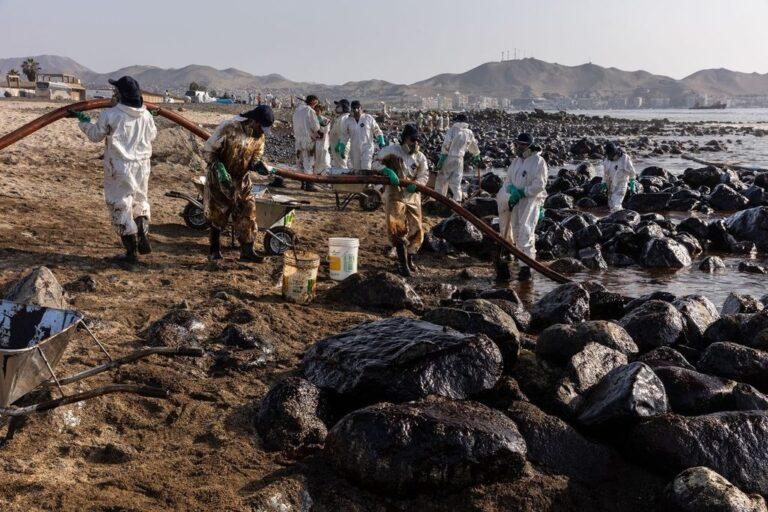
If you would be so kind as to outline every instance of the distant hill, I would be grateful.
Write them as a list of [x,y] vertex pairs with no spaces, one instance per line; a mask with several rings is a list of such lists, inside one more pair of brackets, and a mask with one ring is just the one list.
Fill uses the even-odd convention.
[[688,87],[702,94],[735,96],[744,95],[768,95],[768,74],[736,72],[720,68],[701,70],[686,77],[681,81]]
[[[93,72],[90,69],[67,57],[51,55],[40,55],[32,57],[40,63],[42,73],[54,72],[77,75],[81,77]],[[0,77],[4,78],[6,73],[12,69],[16,69],[20,74],[22,71],[21,66],[23,61],[28,57],[15,57],[11,58],[0,58]]]

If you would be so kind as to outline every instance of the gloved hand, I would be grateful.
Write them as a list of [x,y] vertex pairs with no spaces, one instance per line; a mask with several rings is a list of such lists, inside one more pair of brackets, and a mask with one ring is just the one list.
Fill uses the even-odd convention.
[[507,191],[509,195],[508,203],[510,208],[514,207],[524,196],[523,191],[511,184],[507,187]]
[[636,191],[637,186],[637,182],[633,177],[629,182],[629,190],[633,193],[637,192]]
[[230,186],[232,182],[231,177],[223,163],[219,161],[216,162],[216,167],[218,174],[219,181]]
[[538,221],[543,221],[545,218],[545,209],[542,207],[540,207],[539,210]]
[[607,193],[608,189],[608,187],[607,183],[601,183],[599,187],[599,191],[602,193]]
[[418,189],[417,188],[415,184],[411,184],[406,187],[406,191],[411,194],[417,192]]
[[81,112],[70,109],[67,110],[68,114],[67,117],[72,118],[77,118],[79,122],[84,122],[89,123],[91,122],[91,118],[87,115]]
[[335,150],[335,151],[342,159],[346,157],[346,144],[340,141],[336,143]]
[[386,146],[387,144],[384,136],[383,135],[379,135],[377,138],[377,141],[380,148],[382,148]]
[[436,167],[437,170],[441,170],[447,157],[447,155],[445,154],[440,154]]
[[477,154],[472,158],[471,163],[474,165],[478,165],[482,163],[483,161],[482,155],[481,154]]
[[396,173],[392,168],[384,167],[381,171],[382,174],[386,176],[389,180],[391,185],[396,187],[399,186],[399,179]]
[[277,169],[268,167],[262,162],[264,161],[260,161],[251,167],[255,171],[259,174],[263,176],[267,176],[271,174],[275,174]]
[[154,117],[158,116],[159,114],[159,109],[155,109],[153,110],[148,110],[149,113]]

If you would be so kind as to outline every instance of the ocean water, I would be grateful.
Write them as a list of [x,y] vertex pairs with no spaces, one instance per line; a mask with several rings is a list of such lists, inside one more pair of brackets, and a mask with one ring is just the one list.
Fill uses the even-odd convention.
[[569,110],[568,113],[575,114],[582,114],[594,116],[606,116],[625,119],[647,120],[660,119],[667,119],[674,122],[700,122],[732,124],[736,123],[754,125],[768,124],[768,108],[749,108],[731,109],[727,108],[718,110],[665,109],[595,110]]

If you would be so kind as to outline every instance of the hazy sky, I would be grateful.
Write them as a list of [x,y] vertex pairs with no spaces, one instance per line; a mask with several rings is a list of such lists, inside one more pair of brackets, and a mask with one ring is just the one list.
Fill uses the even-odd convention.
[[309,1],[287,0],[131,0],[122,2],[74,0],[52,1],[0,0],[0,58],[49,53],[68,56],[96,71],[106,72],[135,63],[175,68],[194,63],[222,68],[234,67],[256,74],[280,73],[293,80],[338,84],[351,80],[378,78],[406,84],[444,72],[462,72],[487,61],[500,59],[502,50],[518,48],[521,54],[572,66],[588,62],[630,70],[642,69],[679,78],[703,68],[724,67],[739,71],[768,73],[766,22],[768,18],[768,0],[519,0],[323,0]]

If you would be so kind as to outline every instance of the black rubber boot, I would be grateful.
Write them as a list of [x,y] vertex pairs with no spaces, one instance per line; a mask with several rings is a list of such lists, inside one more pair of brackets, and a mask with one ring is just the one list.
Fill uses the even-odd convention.
[[406,252],[405,244],[401,242],[396,245],[396,249],[398,261],[398,265],[399,273],[404,277],[411,277],[411,271],[408,264],[408,260]]
[[221,246],[221,232],[218,228],[211,227],[209,237],[209,252],[208,259],[211,261],[220,260],[222,259]]
[[138,263],[138,244],[137,237],[134,233],[134,235],[125,235],[121,237],[122,244],[126,250],[125,256],[117,258],[119,261],[131,264],[135,264]]
[[285,188],[284,179],[277,175],[269,185],[269,187],[274,188]]
[[258,263],[264,263],[264,257],[256,253],[254,249],[254,244],[250,243],[241,246],[241,253],[240,260],[249,262]]
[[149,236],[149,219],[145,216],[141,216],[134,219],[138,229],[137,238],[138,236],[138,250],[139,254],[150,254],[152,251]]
[[511,274],[509,268],[509,263],[506,258],[502,250],[498,250],[494,255],[493,260],[496,272],[496,280],[503,283],[511,281]]
[[305,190],[309,192],[314,192],[318,190],[317,186],[313,183],[311,182],[307,182],[305,183],[306,187]]
[[301,181],[301,190],[306,190],[307,183],[303,181]]
[[522,266],[520,269],[518,276],[518,280],[521,281],[527,281],[531,279],[532,275],[531,268],[528,266]]

